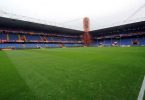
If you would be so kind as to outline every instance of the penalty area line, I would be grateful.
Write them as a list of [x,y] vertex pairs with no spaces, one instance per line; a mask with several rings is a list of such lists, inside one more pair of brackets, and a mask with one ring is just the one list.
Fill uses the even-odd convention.
[[145,75],[143,81],[138,97],[137,100],[143,100],[144,96],[145,88]]

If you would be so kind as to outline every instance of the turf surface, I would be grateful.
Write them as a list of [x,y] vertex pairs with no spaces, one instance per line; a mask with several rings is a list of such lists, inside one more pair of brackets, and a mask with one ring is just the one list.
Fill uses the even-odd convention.
[[2,51],[0,51],[0,100],[137,100],[138,95],[145,73],[145,47],[131,47],[129,48],[71,48],[51,49],[29,50]]

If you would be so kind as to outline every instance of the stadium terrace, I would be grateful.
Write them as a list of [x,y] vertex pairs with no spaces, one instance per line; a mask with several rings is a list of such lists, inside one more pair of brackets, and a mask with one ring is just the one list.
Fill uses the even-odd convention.
[[[54,26],[47,25],[19,20],[1,17],[0,18],[0,28],[1,26],[0,35],[0,49],[17,49],[36,48],[53,48],[72,47],[81,47],[85,46],[102,47],[119,46],[123,47],[128,46],[144,46],[145,44],[145,21],[144,21],[133,23],[117,26],[103,29],[91,31],[86,32],[70,29]],[[88,40],[88,36],[84,35],[89,32],[89,39],[90,43],[86,43]]]

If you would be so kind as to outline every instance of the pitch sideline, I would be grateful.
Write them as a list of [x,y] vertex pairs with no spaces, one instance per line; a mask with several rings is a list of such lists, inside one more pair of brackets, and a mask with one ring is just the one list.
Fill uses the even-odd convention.
[[144,98],[145,86],[145,75],[143,81],[138,97],[137,100],[143,100]]

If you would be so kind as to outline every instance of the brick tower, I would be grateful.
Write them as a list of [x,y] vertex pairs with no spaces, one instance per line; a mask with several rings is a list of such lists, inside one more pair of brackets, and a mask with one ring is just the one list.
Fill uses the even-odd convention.
[[90,30],[90,21],[88,17],[85,17],[83,20],[83,26],[84,30],[83,37],[83,41],[85,46],[89,46],[91,43],[91,36],[89,32]]

